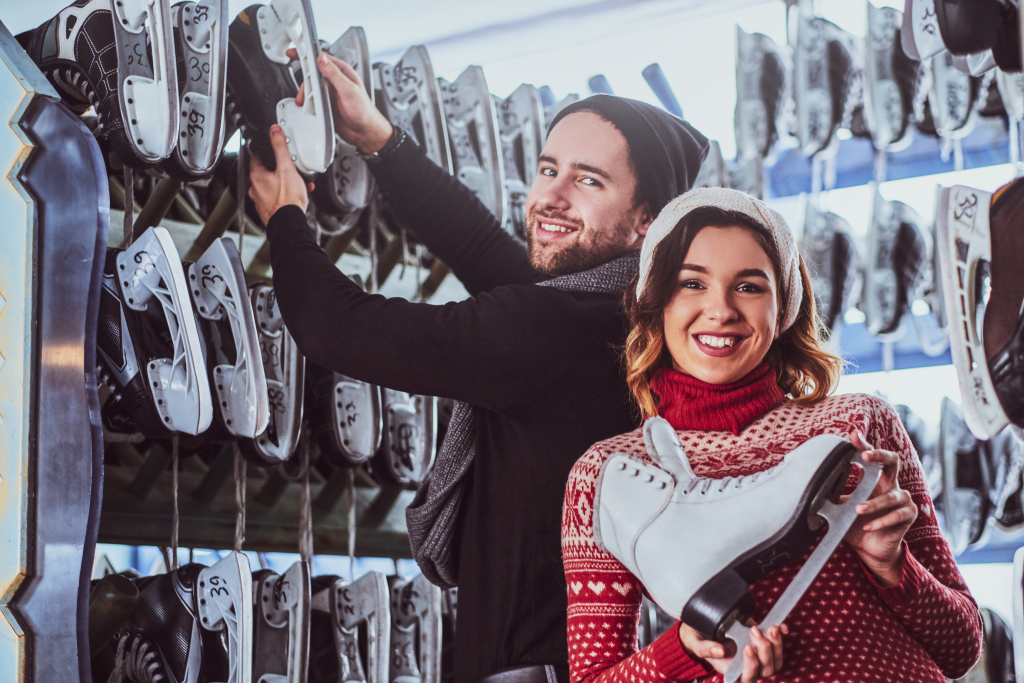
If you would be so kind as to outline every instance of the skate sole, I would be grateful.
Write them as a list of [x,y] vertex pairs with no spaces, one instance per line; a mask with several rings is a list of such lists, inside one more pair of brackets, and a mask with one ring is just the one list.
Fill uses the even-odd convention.
[[841,493],[849,477],[852,463],[859,452],[851,443],[844,441],[830,451],[802,494],[795,512],[780,530],[764,541],[739,556],[697,590],[683,608],[680,620],[707,636],[721,641],[732,623],[749,618],[757,608],[748,589],[753,582],[799,558],[815,540],[825,522],[816,514],[825,501]]

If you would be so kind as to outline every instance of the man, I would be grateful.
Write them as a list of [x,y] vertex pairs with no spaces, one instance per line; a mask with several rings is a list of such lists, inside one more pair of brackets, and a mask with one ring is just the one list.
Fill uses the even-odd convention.
[[305,222],[306,188],[290,160],[281,128],[270,131],[278,167],[271,173],[253,156],[251,195],[267,228],[276,292],[284,320],[301,350],[313,362],[356,378],[403,391],[460,400],[428,490],[408,512],[414,552],[428,579],[460,587],[455,649],[455,682],[470,683],[511,668],[504,682],[567,681],[566,590],[560,552],[561,507],[569,469],[592,443],[637,427],[618,357],[625,330],[621,309],[623,290],[637,271],[641,244],[654,215],[673,197],[690,188],[707,150],[707,140],[683,121],[646,104],[604,95],[588,98],[562,111],[552,124],[526,206],[530,255],[512,239],[468,189],[428,160],[421,150],[375,110],[356,74],[349,66],[324,54],[318,65],[332,87],[336,132],[364,153],[392,209],[459,278],[473,298],[439,307],[366,294],[338,271],[318,246]]

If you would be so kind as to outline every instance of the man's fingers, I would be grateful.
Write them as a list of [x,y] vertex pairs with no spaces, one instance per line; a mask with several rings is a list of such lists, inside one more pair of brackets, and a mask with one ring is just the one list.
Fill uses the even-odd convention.
[[364,86],[360,77],[357,73],[354,68],[344,61],[328,53],[322,53],[323,63],[321,71],[327,78],[329,70],[332,66],[340,74],[352,83],[362,87]]
[[274,150],[278,173],[284,169],[289,168],[294,170],[295,166],[294,162],[288,149],[287,139],[282,128],[278,124],[274,124],[270,130],[270,138],[272,146]]
[[304,82],[300,85],[295,98],[295,104],[299,107],[303,106],[305,94],[304,93]]

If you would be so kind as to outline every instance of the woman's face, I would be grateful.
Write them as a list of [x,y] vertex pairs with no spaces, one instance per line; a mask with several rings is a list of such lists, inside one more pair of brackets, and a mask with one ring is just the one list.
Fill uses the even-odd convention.
[[663,312],[666,343],[675,369],[711,384],[725,384],[735,382],[760,365],[778,333],[778,305],[775,273],[770,259],[749,228],[737,226],[703,228],[694,238],[677,275],[676,291]]

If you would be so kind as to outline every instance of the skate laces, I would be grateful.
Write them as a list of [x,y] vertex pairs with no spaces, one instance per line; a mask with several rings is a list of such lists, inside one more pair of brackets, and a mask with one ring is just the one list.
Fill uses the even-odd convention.
[[763,477],[768,477],[772,475],[778,467],[778,465],[766,470],[747,475],[743,475],[738,477],[728,477],[721,479],[716,479],[708,477],[696,477],[690,481],[683,491],[683,495],[688,495],[700,487],[700,495],[706,495],[716,483],[718,484],[717,493],[722,493],[728,488],[740,489],[745,485],[752,485],[759,479]]
[[151,642],[139,636],[132,637],[126,632],[119,638],[115,660],[115,665],[107,683],[120,683],[126,680],[138,683],[163,683],[166,679],[163,673],[160,660],[156,649]]

